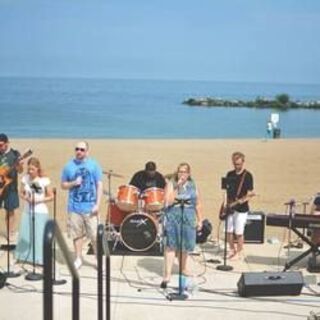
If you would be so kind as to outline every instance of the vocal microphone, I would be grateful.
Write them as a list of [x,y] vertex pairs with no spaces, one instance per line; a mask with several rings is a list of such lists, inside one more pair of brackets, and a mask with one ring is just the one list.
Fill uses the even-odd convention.
[[30,186],[30,187],[34,192],[39,193],[41,190],[41,188],[39,184],[37,183],[32,183]]

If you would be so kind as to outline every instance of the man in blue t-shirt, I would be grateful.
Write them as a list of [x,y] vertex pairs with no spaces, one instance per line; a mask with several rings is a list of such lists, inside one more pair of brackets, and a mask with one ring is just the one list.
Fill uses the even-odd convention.
[[75,151],[75,157],[66,164],[62,172],[61,181],[61,187],[66,190],[69,190],[68,205],[68,211],[69,215],[68,220],[69,233],[73,240],[76,257],[74,264],[77,270],[82,266],[82,258],[83,238],[86,236],[90,238],[94,251],[96,251],[96,242],[98,219],[98,213],[102,195],[102,171],[100,165],[94,160],[88,157],[89,144],[85,141],[81,141],[76,144]]

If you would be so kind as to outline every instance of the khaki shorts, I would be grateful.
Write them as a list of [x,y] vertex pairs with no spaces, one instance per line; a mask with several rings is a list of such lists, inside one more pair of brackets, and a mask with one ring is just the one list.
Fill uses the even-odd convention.
[[80,214],[72,212],[70,212],[68,218],[68,235],[74,240],[85,237],[86,235],[91,241],[92,242],[96,243],[97,234],[98,218],[96,214],[95,215],[89,214]]

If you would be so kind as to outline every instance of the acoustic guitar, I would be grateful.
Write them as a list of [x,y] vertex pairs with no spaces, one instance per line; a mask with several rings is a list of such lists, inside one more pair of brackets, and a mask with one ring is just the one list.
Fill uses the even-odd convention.
[[12,178],[9,177],[10,173],[18,166],[19,162],[29,157],[34,152],[30,149],[27,150],[27,151],[22,154],[24,155],[22,155],[16,159],[14,163],[10,166],[8,166],[0,167],[0,197],[1,197],[6,187],[12,182]]
[[253,193],[249,195],[247,195],[232,202],[224,201],[223,202],[220,208],[219,217],[220,220],[225,220],[227,217],[228,216],[234,213],[234,212],[233,208],[237,205],[244,202],[252,197],[253,197],[256,195]]

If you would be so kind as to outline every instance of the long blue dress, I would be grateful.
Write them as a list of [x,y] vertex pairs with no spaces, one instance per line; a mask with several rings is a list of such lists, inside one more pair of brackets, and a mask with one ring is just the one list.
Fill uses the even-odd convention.
[[[165,243],[166,247],[175,250],[180,250],[181,228],[181,221],[183,221],[182,226],[182,252],[191,252],[194,250],[196,242],[196,206],[197,200],[196,185],[192,180],[188,180],[186,184],[178,191],[177,199],[189,199],[188,204],[184,204],[183,213],[180,203],[174,204],[166,208],[165,215],[165,223],[164,227],[165,235]],[[184,215],[182,220],[182,214]]]
[[[35,217],[35,263],[39,265],[43,265],[43,238],[45,225],[49,218],[48,209],[46,203],[37,203],[33,209],[27,202],[23,211],[19,228],[19,234],[15,254],[16,261],[33,263],[33,239],[32,218],[33,210]],[[31,181],[30,177],[27,175],[22,178],[22,182],[25,192],[29,193],[31,192],[30,185],[35,182],[38,185],[39,189],[34,195],[36,200],[40,200],[45,197],[46,187],[51,183],[48,177],[38,177],[34,180]]]

